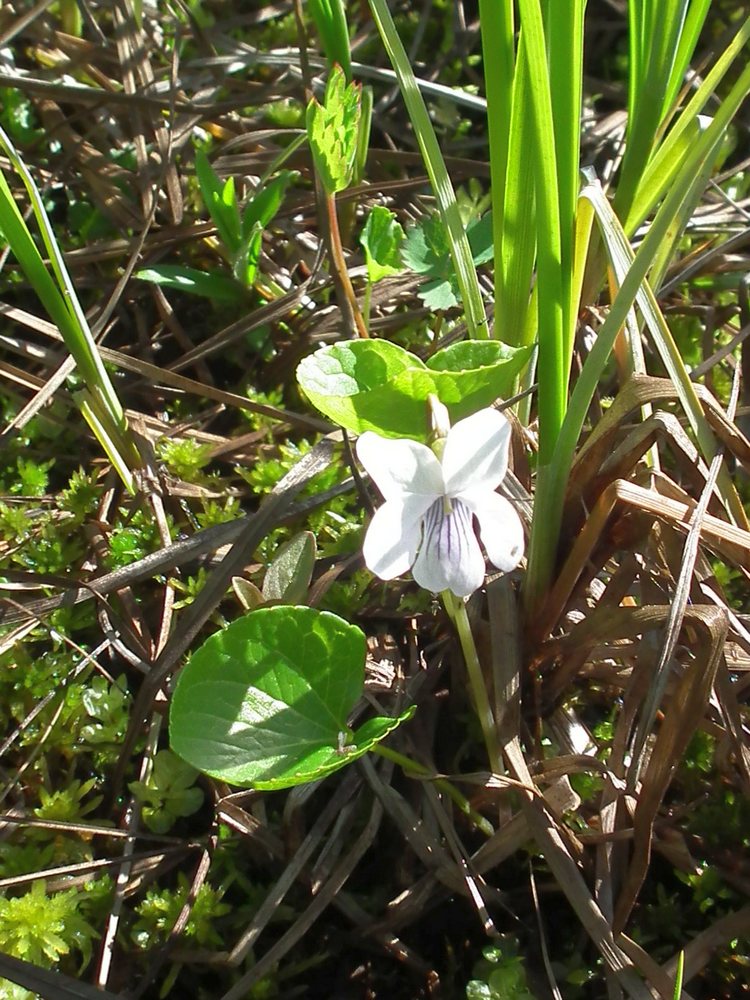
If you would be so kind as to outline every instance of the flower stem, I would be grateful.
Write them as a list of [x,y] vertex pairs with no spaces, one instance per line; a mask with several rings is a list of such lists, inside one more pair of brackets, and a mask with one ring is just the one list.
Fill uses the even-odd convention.
[[473,808],[461,792],[448,779],[435,777],[431,771],[412,759],[382,744],[378,743],[372,747],[372,751],[397,764],[406,773],[415,775],[432,780],[437,788],[451,799],[462,813],[467,816],[482,833],[489,837],[493,835],[495,831],[491,823]]
[[497,737],[496,721],[493,715],[486,686],[465,605],[463,600],[454,596],[450,591],[446,590],[440,594],[444,605],[456,628],[463,652],[476,709],[482,730],[492,772],[496,774],[503,773],[501,758]]

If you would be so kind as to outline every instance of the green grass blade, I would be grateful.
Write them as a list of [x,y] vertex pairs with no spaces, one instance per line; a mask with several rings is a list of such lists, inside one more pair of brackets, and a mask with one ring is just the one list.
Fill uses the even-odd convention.
[[560,248],[563,291],[563,359],[565,364],[564,379],[567,387],[576,324],[575,319],[576,313],[572,299],[572,253],[576,208],[580,183],[580,125],[582,101],[584,0],[569,0],[563,5],[554,0],[546,0],[547,7],[545,18],[547,35],[550,39],[549,50],[550,85],[557,163],[557,199],[559,208],[561,241]]
[[[119,400],[103,364],[68,272],[35,182],[6,133],[0,128],[0,145],[24,183],[49,257],[54,279],[50,274],[19,210],[4,176],[0,170],[0,226],[15,257],[51,318],[58,328],[86,385],[102,425],[106,425],[106,437],[119,452],[118,465],[124,469],[140,465],[140,457],[130,435]],[[132,489],[132,477],[127,486]]]
[[628,120],[632,121],[635,115],[635,108],[636,96],[642,88],[645,71],[645,43],[647,32],[647,0],[631,0],[627,5],[628,23],[628,72],[629,76],[628,95]]
[[335,64],[339,64],[344,71],[347,83],[351,81],[352,77],[350,42],[343,0],[308,0],[308,10],[315,24],[330,69]]
[[[573,390],[551,463],[540,465],[529,555],[529,570],[524,582],[524,598],[527,614],[533,616],[541,604],[552,577],[567,483],[572,462],[590,404],[618,332],[621,328],[633,303],[642,291],[646,277],[684,201],[692,197],[694,192],[674,186],[667,194],[623,281]],[[706,159],[711,157],[716,145],[721,142],[726,128],[750,90],[750,66],[746,66],[719,109],[713,121],[695,145],[683,169],[697,177]],[[740,524],[744,514],[737,509],[728,487],[723,483],[726,501]],[[642,309],[651,307],[644,291],[640,303]],[[701,430],[707,453],[711,455],[711,444]]]
[[136,492],[135,480],[118,444],[111,434],[112,426],[107,414],[102,412],[98,400],[87,392],[83,391],[74,395],[82,415],[104,450],[113,467],[128,490],[133,496]]
[[684,974],[684,951],[680,951],[677,961],[677,965],[675,979],[675,983],[673,995],[673,1000],[680,1000],[682,993],[682,989]]
[[648,216],[660,199],[670,187],[684,160],[703,129],[697,119],[736,59],[745,49],[750,39],[750,16],[744,22],[710,71],[706,75],[686,106],[677,119],[640,178],[636,195],[624,221],[624,228],[630,236]]
[[561,264],[562,260],[558,173],[550,83],[547,67],[547,53],[541,9],[538,0],[520,0],[519,6],[524,44],[527,57],[520,65],[527,74],[534,131],[532,153],[535,175],[537,237],[537,260],[539,355],[538,371],[539,377],[538,407],[540,428],[540,464],[546,464],[550,460],[566,410],[568,361],[564,353],[565,288]]
[[[512,168],[519,158],[511,149],[514,136],[518,136],[519,127],[513,124],[513,109],[524,96],[517,97],[514,92],[518,87],[518,77],[515,73],[514,30],[514,0],[479,0],[479,5],[484,76],[487,105],[487,119],[490,160],[490,175],[493,210],[494,276],[496,313],[504,318],[497,336],[511,344],[520,343],[518,330],[521,325],[516,309],[508,301],[509,292],[505,288],[507,261],[515,259],[514,247],[505,248],[506,231],[515,236],[507,213],[514,211],[518,203],[515,199],[519,186],[519,172]],[[510,332],[507,338],[504,329],[505,322]],[[528,179],[528,170],[523,170],[523,178]],[[519,233],[519,244],[523,241]]]
[[636,46],[639,74],[631,76],[629,95],[629,114],[626,137],[626,147],[620,172],[615,202],[616,209],[621,218],[627,214],[634,198],[640,178],[652,154],[661,124],[670,106],[668,99],[671,81],[677,78],[676,54],[679,48],[689,0],[651,0],[641,5],[641,24],[635,24],[631,13],[631,47]]
[[369,0],[372,14],[399,82],[399,86],[418,141],[424,162],[449,239],[452,258],[461,295],[469,334],[472,338],[488,336],[486,316],[480,288],[468,240],[465,233],[454,191],[431,120],[420,92],[410,63],[390,13],[386,0]]
[[495,183],[493,179],[493,229],[495,234],[500,230],[500,256],[495,243],[496,276],[496,315],[495,336],[514,346],[531,343],[538,331],[531,315],[533,274],[537,248],[535,184],[533,171],[529,170],[528,151],[533,140],[533,121],[528,83],[530,74],[524,69],[527,59],[523,35],[519,41],[518,70],[513,80],[511,122],[507,148],[508,162],[504,177],[499,208],[495,208]]
[[673,106],[684,83],[686,73],[699,38],[711,4],[711,0],[692,0],[688,9],[675,56],[671,78],[665,96],[665,107],[669,108]]

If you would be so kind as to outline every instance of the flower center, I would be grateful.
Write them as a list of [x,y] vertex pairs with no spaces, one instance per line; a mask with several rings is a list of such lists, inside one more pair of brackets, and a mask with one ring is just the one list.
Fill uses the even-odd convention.
[[424,516],[422,542],[422,547],[429,547],[441,563],[448,564],[461,561],[467,550],[470,537],[473,533],[471,510],[459,499],[451,499],[447,497],[439,497],[430,507]]

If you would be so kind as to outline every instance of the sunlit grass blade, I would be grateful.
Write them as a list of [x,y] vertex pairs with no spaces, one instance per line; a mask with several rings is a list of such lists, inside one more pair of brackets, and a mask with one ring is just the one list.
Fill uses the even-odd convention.
[[538,376],[539,380],[538,405],[540,432],[539,456],[540,464],[548,464],[566,409],[568,360],[564,356],[565,282],[562,272],[561,226],[559,200],[558,168],[544,26],[539,0],[521,0],[519,5],[523,37],[527,58],[520,64],[527,74],[533,126],[532,158],[535,175],[537,241],[537,262],[539,349]]
[[[642,310],[648,313],[652,306],[643,286],[648,273],[684,202],[694,198],[694,189],[675,184],[668,192],[621,285],[595,343],[576,381],[551,463],[539,467],[534,517],[529,554],[529,570],[525,579],[524,596],[527,613],[532,615],[543,599],[551,579],[555,560],[565,495],[570,468],[591,401],[618,334],[637,296]],[[750,67],[746,67],[719,108],[713,121],[695,144],[683,167],[685,176],[697,178],[705,161],[713,156],[716,146],[721,142],[726,128],[750,89]],[[707,458],[713,456],[713,435],[708,437],[690,399],[691,390],[686,389],[683,403],[694,422],[694,429]],[[728,508],[740,525],[744,519],[728,485],[720,482]]]
[[[495,271],[494,278],[496,311],[502,314],[502,328],[498,336],[512,344],[519,343],[519,329],[523,324],[519,320],[517,310],[508,304],[509,293],[505,287],[505,262],[515,256],[513,249],[505,247],[507,214],[517,206],[514,196],[519,185],[518,171],[513,172],[511,164],[519,161],[511,152],[512,138],[518,135],[518,127],[512,124],[513,110],[524,99],[514,94],[519,78],[515,73],[514,24],[514,0],[479,0],[484,79],[487,104],[487,123],[490,158],[490,175],[493,210],[493,234]],[[527,169],[522,175],[527,179],[529,174]]]
[[673,63],[672,72],[665,96],[665,107],[670,108],[674,104],[683,85],[686,73],[697,44],[711,5],[711,0],[693,0],[688,9]]
[[307,6],[321,40],[323,49],[330,68],[335,64],[339,64],[344,71],[347,82],[351,81],[352,75],[349,34],[347,25],[343,0],[308,0]]
[[745,49],[750,39],[750,18],[747,18],[705,77],[673,124],[668,133],[639,179],[635,195],[623,222],[626,233],[630,236],[650,214],[660,199],[669,188],[700,133],[705,127],[700,121],[699,117],[734,61]]
[[[534,176],[528,165],[528,150],[532,141],[533,121],[530,111],[529,74],[525,67],[527,57],[523,37],[519,41],[518,70],[514,77],[511,90],[512,108],[508,141],[498,155],[508,154],[507,168],[499,173],[498,180],[492,179],[493,218],[493,233],[495,240],[495,260],[496,336],[514,346],[530,343],[536,336],[537,326],[529,314],[532,304],[531,292],[537,245]],[[488,89],[488,116],[492,113]],[[499,95],[502,101],[507,95]]]
[[418,141],[424,162],[449,239],[452,258],[463,303],[470,337],[488,337],[487,322],[480,288],[468,240],[465,233],[454,191],[431,120],[420,92],[410,63],[385,0],[369,0],[374,19],[398,79],[401,92]]
[[689,0],[641,0],[629,5],[630,43],[630,73],[626,145],[615,198],[615,208],[622,219],[627,215],[636,193],[640,179],[653,153],[660,129],[675,98],[693,50],[707,7],[705,0],[698,0],[691,4]]
[[82,391],[73,395],[79,406],[82,415],[102,447],[118,475],[131,493],[135,493],[135,482],[130,468],[126,464],[118,444],[110,435],[111,423],[102,411],[98,401],[87,391]]
[[576,306],[571,297],[572,281],[572,250],[576,208],[580,184],[580,124],[582,100],[583,64],[583,38],[584,0],[569,0],[564,5],[552,0],[546,0],[545,15],[546,34],[549,39],[549,72],[557,167],[557,189],[556,196],[560,220],[560,266],[563,289],[563,342],[564,376],[566,392],[573,347]]
[[677,961],[677,965],[675,977],[675,983],[673,996],[673,1000],[680,1000],[682,993],[682,989],[684,974],[684,951],[680,951]]
[[19,210],[5,177],[0,170],[0,230],[4,235],[15,258],[53,321],[57,326],[89,391],[89,404],[106,436],[99,441],[108,453],[114,449],[118,454],[117,465],[129,490],[135,490],[129,470],[140,465],[140,457],[129,432],[122,407],[101,359],[45,210],[41,196],[32,177],[7,134],[0,128],[0,146],[23,181],[50,261],[51,275]]

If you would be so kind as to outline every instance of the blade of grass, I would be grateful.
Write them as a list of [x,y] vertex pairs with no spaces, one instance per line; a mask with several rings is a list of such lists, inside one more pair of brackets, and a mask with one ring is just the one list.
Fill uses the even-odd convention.
[[337,62],[344,71],[348,83],[352,80],[352,71],[349,36],[343,0],[308,0],[308,11],[313,20],[322,44],[323,49],[330,68]]
[[563,374],[566,392],[573,347],[576,305],[572,298],[572,254],[576,207],[580,183],[580,127],[582,100],[584,0],[570,0],[565,4],[546,0],[545,23],[549,44],[549,73],[557,164],[557,198],[560,220],[560,262],[563,290],[563,343],[562,350],[565,367]]
[[539,330],[538,399],[540,451],[539,456],[540,464],[547,464],[550,460],[565,413],[567,398],[567,364],[564,354],[564,301],[558,173],[553,112],[542,11],[538,0],[520,0],[521,25],[528,59],[520,63],[527,75],[533,126],[533,160],[535,175],[537,242],[538,326]]
[[679,116],[642,174],[632,203],[624,219],[624,229],[630,236],[648,216],[659,200],[670,187],[683,162],[704,126],[700,125],[698,117],[735,60],[745,49],[750,38],[750,17],[748,17],[701,83]]
[[484,338],[488,336],[487,322],[480,288],[468,240],[465,233],[454,191],[431,120],[416,81],[415,76],[385,0],[369,0],[372,14],[397,77],[402,96],[419,144],[425,166],[450,243],[452,258],[461,295],[470,338]]
[[686,15],[674,60],[671,77],[665,96],[665,108],[671,108],[676,101],[698,41],[711,4],[711,0],[695,0],[690,5]]
[[[528,58],[523,36],[519,39],[518,67],[512,82],[512,106],[507,153],[508,161],[503,177],[497,207],[495,203],[497,185],[492,179],[493,217],[493,232],[500,232],[500,244],[495,243],[496,336],[513,346],[531,343],[536,338],[536,323],[531,321],[533,275],[537,246],[534,175],[528,168],[528,150],[532,140],[533,120],[529,113],[530,97],[528,90],[529,73],[523,68]],[[494,171],[494,159],[490,168]]]
[[118,454],[117,466],[129,491],[134,492],[134,482],[129,470],[140,465],[140,457],[130,434],[122,407],[104,366],[58,245],[36,184],[7,134],[0,127],[0,145],[24,183],[50,261],[51,275],[19,210],[4,174],[0,170],[0,226],[18,263],[63,337],[89,392],[89,406],[106,433],[100,441],[105,450],[115,449]]
[[690,0],[646,0],[640,6],[640,23],[634,24],[633,19],[636,15],[631,11],[631,47],[637,46],[636,69],[630,77],[628,119],[625,153],[620,171],[614,206],[621,218],[626,216],[635,197],[640,178],[652,154],[660,127],[670,107],[692,53],[688,46],[690,39],[695,43],[699,6],[694,4],[695,12],[690,21],[687,36],[684,30]]
[[[617,335],[635,299],[640,294],[648,272],[669,229],[683,202],[692,198],[701,166],[722,140],[726,128],[750,89],[750,66],[746,66],[717,112],[714,120],[697,142],[684,164],[680,180],[668,192],[624,279],[573,390],[552,462],[539,468],[528,571],[524,583],[524,598],[527,615],[532,616],[540,605],[552,577],[567,482],[572,461],[591,401]],[[725,501],[740,525],[745,520],[726,482],[720,486],[726,490]],[[701,420],[697,421],[708,461],[713,457],[713,435],[707,436]],[[684,390],[690,416],[695,420],[697,415],[690,401],[691,389]],[[643,292],[641,308],[650,311],[650,301]]]
[[[487,120],[490,157],[490,174],[493,210],[494,274],[496,313],[502,314],[508,325],[509,333],[500,337],[508,343],[518,345],[522,323],[509,303],[506,288],[506,260],[516,255],[505,248],[506,232],[514,233],[507,220],[507,214],[520,204],[514,199],[519,177],[512,165],[518,163],[519,157],[511,152],[512,138],[518,134],[518,127],[512,124],[513,110],[526,101],[514,93],[521,78],[514,72],[514,0],[479,0],[479,5],[484,74],[487,105]],[[528,179],[528,171],[524,171],[523,176]]]

